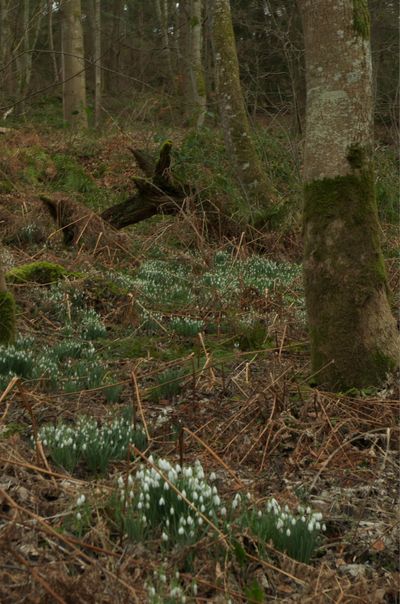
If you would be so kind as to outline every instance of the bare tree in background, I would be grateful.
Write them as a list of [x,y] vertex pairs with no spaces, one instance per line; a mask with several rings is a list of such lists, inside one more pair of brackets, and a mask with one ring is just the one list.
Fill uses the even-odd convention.
[[74,127],[87,127],[86,96],[86,80],[85,75],[83,35],[81,19],[81,0],[63,0],[62,5],[62,42],[63,64],[63,99],[64,119]]
[[251,137],[249,124],[240,82],[239,67],[233,30],[229,0],[213,0],[212,11],[212,24],[217,86],[217,91],[225,138],[236,165],[238,177],[249,203],[249,207],[252,211],[251,220],[255,226],[260,226],[265,221],[266,211],[271,206],[272,200],[271,188],[258,156]]

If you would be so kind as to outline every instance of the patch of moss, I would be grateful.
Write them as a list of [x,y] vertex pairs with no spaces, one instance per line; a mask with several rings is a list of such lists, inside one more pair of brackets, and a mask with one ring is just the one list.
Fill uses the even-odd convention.
[[57,170],[57,176],[54,180],[54,185],[56,189],[68,192],[91,193],[99,190],[98,187],[92,178],[87,174],[82,166],[70,155],[56,154],[53,158],[54,163]]
[[46,284],[55,282],[66,277],[75,277],[79,276],[79,273],[69,271],[62,266],[58,264],[45,261],[39,261],[20,266],[10,270],[6,275],[7,282],[12,283],[19,284],[32,282],[42,284]]
[[7,345],[11,344],[15,341],[16,323],[16,310],[14,297],[9,291],[2,291],[0,294],[0,345]]
[[[393,367],[393,359],[383,350],[375,351],[365,344],[364,332],[369,329],[364,313],[370,300],[380,296],[382,291],[387,292],[386,271],[380,245],[380,234],[374,189],[374,178],[372,166],[367,162],[368,152],[355,147],[349,153],[354,172],[346,176],[319,180],[306,184],[304,217],[305,231],[305,256],[304,267],[306,298],[311,340],[312,367],[318,382],[334,389],[338,388],[361,387],[378,384]],[[386,343],[392,347],[391,335]],[[381,341],[378,346],[383,348],[386,344]]]
[[353,0],[353,25],[354,31],[364,39],[367,40],[370,38],[370,17],[367,0]]

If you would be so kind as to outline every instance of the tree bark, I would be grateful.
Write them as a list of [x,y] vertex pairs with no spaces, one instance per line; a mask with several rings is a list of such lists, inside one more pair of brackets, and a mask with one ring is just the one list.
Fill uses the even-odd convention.
[[360,388],[381,383],[389,371],[398,365],[398,334],[388,301],[388,287],[380,240],[380,232],[374,188],[372,127],[373,121],[369,19],[367,0],[297,0],[302,15],[305,43],[307,92],[307,116],[304,164],[305,197],[304,218],[304,269],[306,302],[311,341],[312,369],[318,382],[331,389]]
[[3,268],[0,263],[0,345],[7,345],[11,344],[15,341],[16,329],[16,312],[14,296],[7,290]]
[[100,124],[101,110],[102,79],[101,74],[101,13],[100,0],[94,0],[94,9],[93,13],[94,17],[94,53],[95,75],[95,104],[94,111],[95,127],[98,128]]
[[190,73],[191,89],[191,100],[192,110],[191,121],[197,128],[201,128],[204,123],[206,112],[206,91],[205,76],[202,57],[203,37],[202,19],[203,9],[203,4],[202,0],[191,0],[191,20],[190,18],[191,32]]
[[236,165],[238,178],[249,205],[250,214],[249,219],[254,226],[260,226],[266,222],[268,211],[272,204],[272,198],[271,187],[256,152],[252,138],[240,82],[239,67],[231,16],[229,0],[214,0],[212,15],[213,40],[215,57],[217,92],[224,132],[227,144]]
[[84,54],[83,33],[81,19],[81,0],[63,0],[62,7],[62,39],[63,61],[63,98],[64,120],[74,127],[87,127],[86,98],[86,84],[84,60]]

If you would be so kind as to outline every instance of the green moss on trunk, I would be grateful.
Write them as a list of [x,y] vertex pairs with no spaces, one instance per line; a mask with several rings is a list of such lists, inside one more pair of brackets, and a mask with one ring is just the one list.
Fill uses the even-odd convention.
[[379,384],[396,364],[395,326],[387,301],[387,282],[384,261],[380,246],[379,227],[374,189],[373,167],[366,161],[368,154],[361,149],[350,148],[348,160],[353,169],[351,174],[330,179],[323,179],[306,184],[304,219],[305,249],[304,273],[311,342],[313,371],[317,373],[317,381],[333,389],[337,388],[362,387]]
[[366,40],[369,40],[370,36],[370,18],[367,0],[353,0],[353,27],[356,33]]
[[16,309],[13,295],[7,291],[0,291],[0,345],[7,345],[12,344],[15,340]]

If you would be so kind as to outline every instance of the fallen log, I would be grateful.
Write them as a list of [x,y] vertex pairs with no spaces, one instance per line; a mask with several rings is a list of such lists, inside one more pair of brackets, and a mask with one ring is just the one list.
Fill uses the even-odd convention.
[[194,189],[186,184],[179,182],[173,175],[171,169],[171,155],[172,143],[168,141],[162,145],[157,162],[154,162],[148,154],[138,149],[130,149],[134,156],[139,167],[145,173],[145,178],[137,177],[133,179],[137,189],[136,194],[125,201],[108,208],[101,214],[101,218],[117,229],[143,221],[158,213],[169,214],[177,214],[182,208],[187,198],[194,195]]

